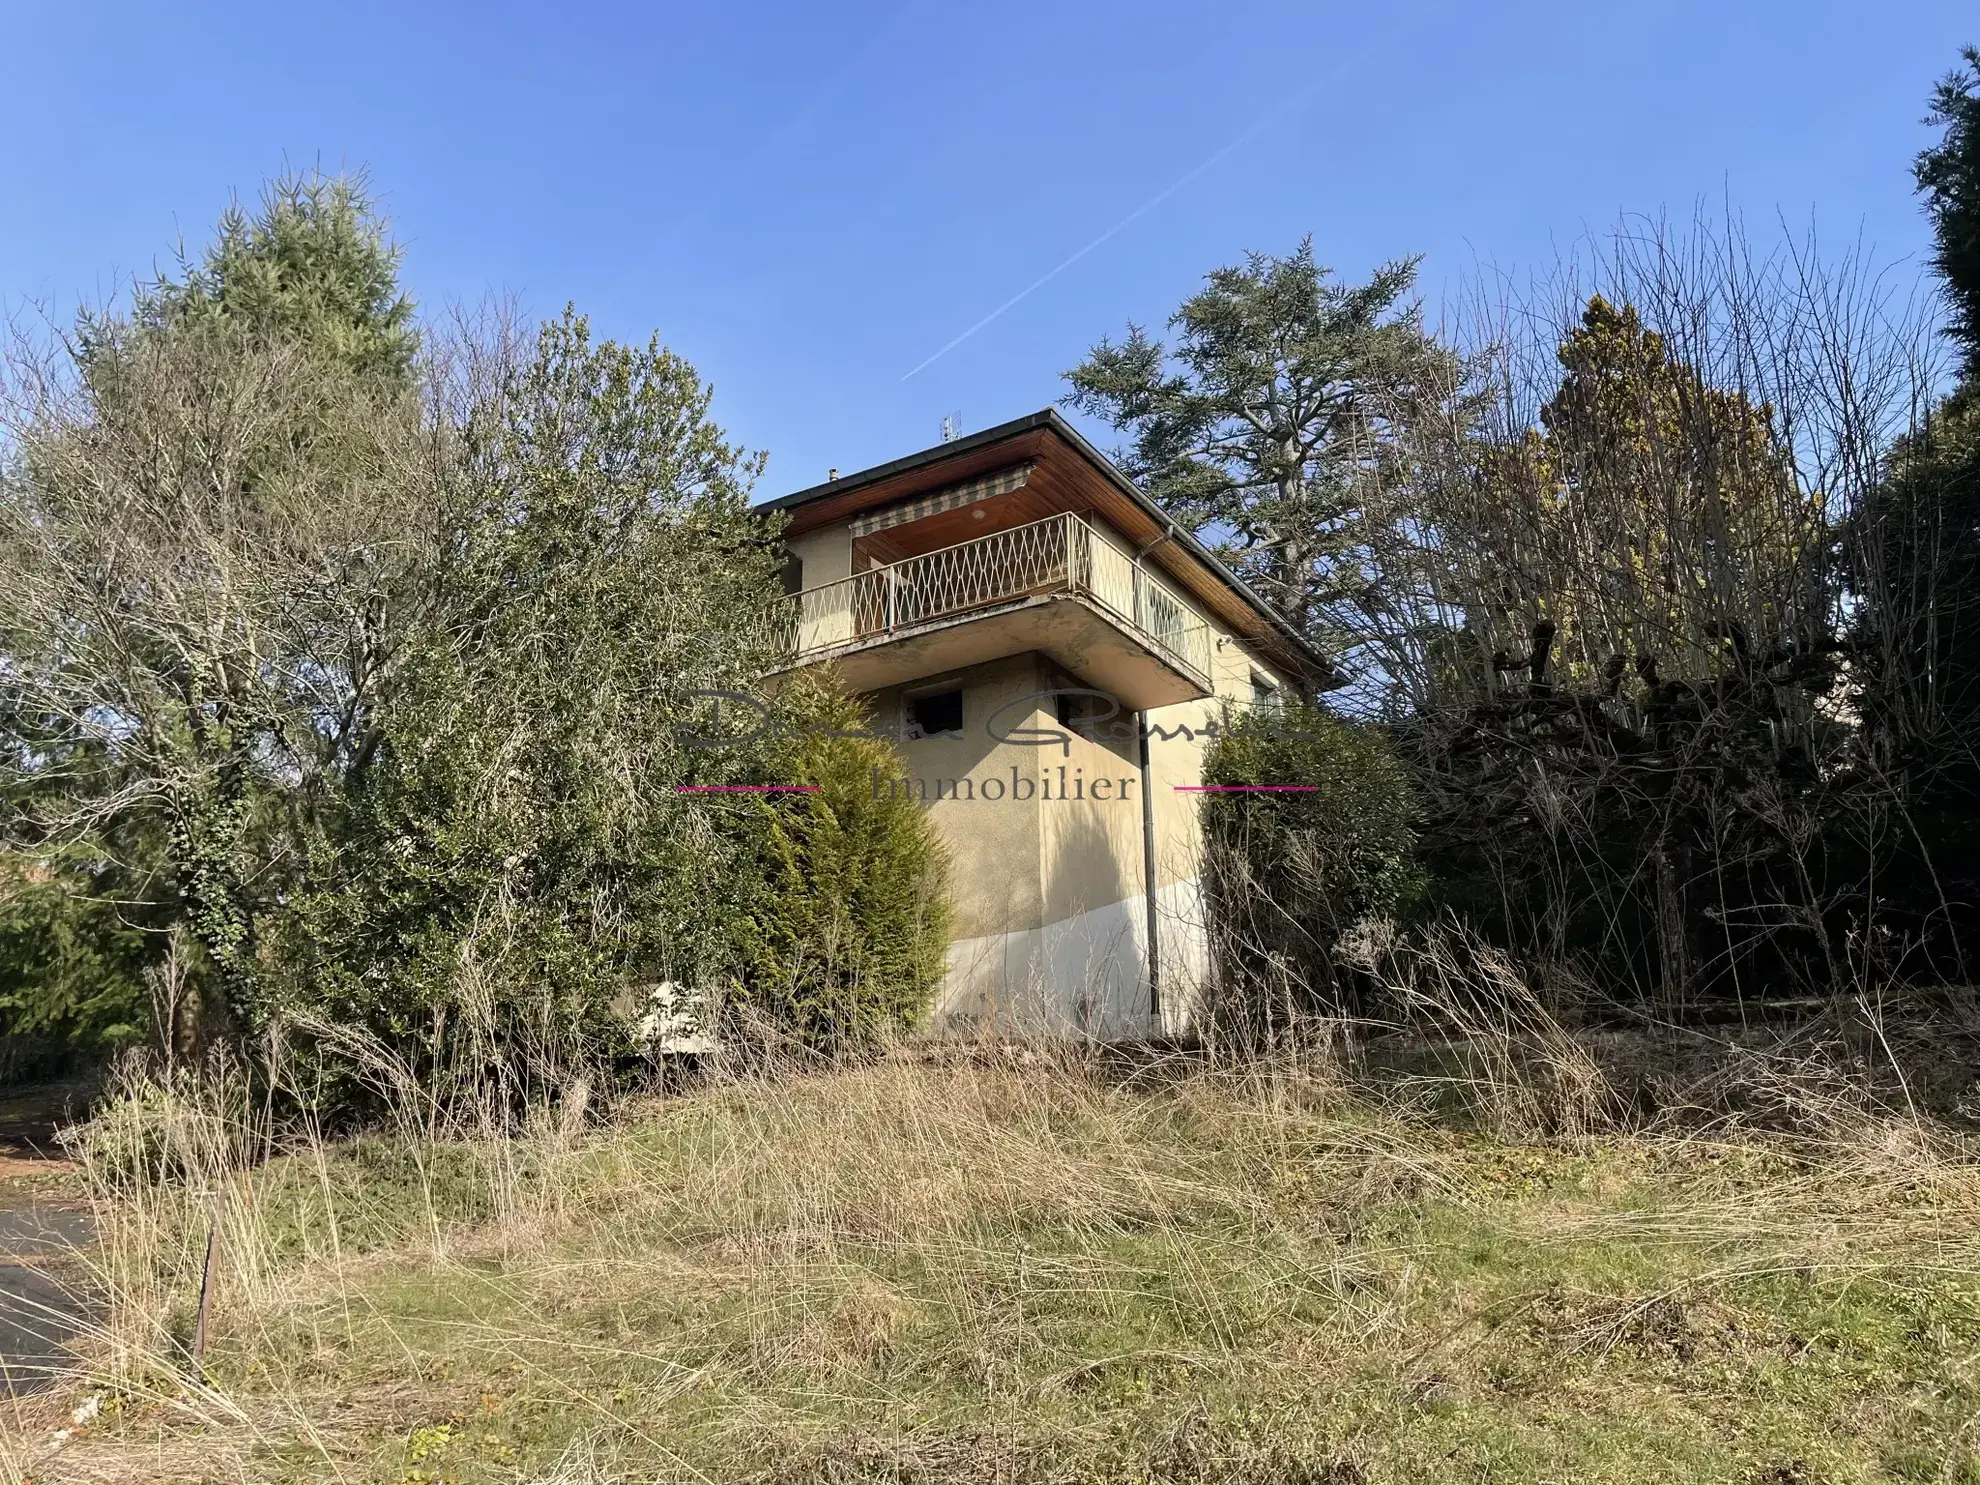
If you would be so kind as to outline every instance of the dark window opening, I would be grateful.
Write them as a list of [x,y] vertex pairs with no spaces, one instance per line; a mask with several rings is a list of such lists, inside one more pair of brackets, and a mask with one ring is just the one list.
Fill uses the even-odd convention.
[[1279,686],[1268,678],[1253,670],[1250,677],[1253,707],[1262,711],[1277,711],[1282,709],[1282,698]]
[[958,689],[911,698],[908,702],[909,737],[926,737],[941,733],[961,733],[963,726],[963,691]]
[[1067,688],[1058,690],[1055,700],[1059,725],[1070,730],[1090,733],[1101,725],[1119,718],[1122,711],[1117,701],[1109,695]]
[[782,581],[783,591],[786,596],[794,595],[802,591],[803,583],[803,560],[794,553],[787,553],[782,568]]

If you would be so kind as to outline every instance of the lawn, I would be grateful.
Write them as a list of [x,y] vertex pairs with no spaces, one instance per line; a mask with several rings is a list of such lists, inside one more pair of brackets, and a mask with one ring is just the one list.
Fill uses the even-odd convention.
[[[1980,1170],[1953,1135],[1917,1120],[1864,1115],[1814,1131],[1515,1136],[1432,1116],[1430,1102],[1285,1068],[1243,1074],[991,1058],[940,1065],[905,1060],[809,1077],[719,1087],[627,1108],[600,1128],[542,1128],[526,1139],[428,1144],[385,1138],[299,1150],[204,1191],[142,1191],[107,1203],[106,1276],[122,1298],[85,1378],[60,1403],[101,1409],[53,1450],[42,1420],[24,1419],[0,1456],[35,1481],[124,1480],[564,1481],[1374,1482],[1379,1481],[1980,1481]],[[189,1383],[186,1357],[208,1218],[218,1212],[222,1244],[204,1382]]]

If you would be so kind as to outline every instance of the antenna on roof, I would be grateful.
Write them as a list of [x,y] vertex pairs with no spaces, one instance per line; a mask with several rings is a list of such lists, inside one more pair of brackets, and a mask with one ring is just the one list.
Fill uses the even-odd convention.
[[945,443],[953,441],[960,436],[961,428],[961,415],[959,410],[944,417],[941,423],[941,442]]

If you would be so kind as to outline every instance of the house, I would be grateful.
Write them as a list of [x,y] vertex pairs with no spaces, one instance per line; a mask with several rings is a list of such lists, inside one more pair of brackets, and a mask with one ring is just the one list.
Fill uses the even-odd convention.
[[954,1034],[976,1029],[1122,1039],[1182,1031],[1209,968],[1199,886],[1202,763],[1210,732],[1229,707],[1257,707],[1338,684],[1327,660],[1054,412],[1048,410],[772,501],[788,517],[782,635],[795,669],[829,663],[900,741],[906,772],[872,787],[921,800],[950,853],[958,922],[933,1029]]

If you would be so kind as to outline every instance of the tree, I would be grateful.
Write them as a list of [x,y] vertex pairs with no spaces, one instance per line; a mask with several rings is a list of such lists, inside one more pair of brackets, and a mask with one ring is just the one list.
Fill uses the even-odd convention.
[[251,1030],[260,1015],[259,921],[298,861],[335,775],[365,754],[364,731],[392,669],[391,639],[406,630],[400,608],[425,601],[416,573],[431,564],[433,471],[413,382],[411,303],[396,287],[396,256],[359,180],[310,174],[274,182],[255,218],[232,208],[202,262],[142,289],[132,315],[84,314],[79,335],[44,356],[17,354],[8,368],[6,420],[13,455],[0,475],[0,636],[9,659],[9,839],[43,863],[94,840],[141,901],[125,904],[130,916],[164,932],[182,925],[237,1031]]
[[1362,286],[1339,285],[1315,260],[1310,238],[1287,258],[1250,253],[1243,265],[1220,268],[1170,318],[1173,348],[1131,325],[1123,343],[1103,341],[1066,378],[1073,389],[1064,401],[1130,435],[1118,456],[1127,472],[1192,531],[1203,534],[1296,625],[1324,645],[1339,636],[1334,610],[1360,602],[1366,591],[1364,506],[1393,470],[1393,425],[1419,397],[1448,380],[1453,359],[1422,330],[1420,311],[1405,300],[1414,284],[1415,259],[1387,263]]
[[889,743],[865,733],[866,717],[830,678],[801,677],[790,683],[777,711],[781,734],[767,762],[779,780],[811,784],[811,794],[760,796],[744,827],[754,858],[739,882],[749,905],[736,924],[738,954],[731,1003],[753,1009],[804,1044],[832,1053],[863,1052],[923,1023],[945,973],[952,918],[945,855],[918,803],[873,788],[875,778],[895,778],[903,765]]
[[201,321],[221,320],[251,332],[255,338],[304,346],[369,381],[402,390],[412,383],[419,343],[413,303],[398,283],[400,251],[391,243],[363,173],[332,175],[316,170],[284,174],[264,187],[259,212],[250,217],[236,202],[221,218],[215,239],[197,264],[181,256],[179,279],[161,278],[139,294],[136,320],[155,334],[167,334]]
[[1937,84],[1926,123],[1945,129],[1939,143],[1920,152],[1915,165],[1916,186],[1925,197],[1936,240],[1933,262],[1954,312],[1949,331],[1965,352],[1964,373],[1969,382],[1980,382],[1980,46],[1963,48],[1962,64]]
[[42,387],[12,410],[16,455],[0,483],[0,623],[11,668],[13,709],[63,745],[19,752],[15,797],[31,807],[15,839],[78,839],[144,812],[166,823],[169,870],[178,901],[243,1029],[252,1024],[257,905],[268,889],[282,822],[268,813],[320,756],[351,679],[325,645],[351,622],[354,594],[337,577],[390,561],[409,507],[407,482],[387,477],[408,432],[402,408],[328,395],[323,370],[293,346],[260,343],[223,324],[198,324],[162,337],[122,327],[81,364],[74,388]]
[[0,858],[0,1083],[40,1071],[58,1071],[76,1058],[148,1040],[152,1015],[143,969],[148,957],[142,929],[132,923],[115,897],[117,873],[114,864],[77,853],[64,853],[51,859]]
[[1319,707],[1293,706],[1280,712],[1228,717],[1204,759],[1204,780],[1213,785],[1297,785],[1312,792],[1215,794],[1206,800],[1204,886],[1218,979],[1203,1010],[1211,1039],[1255,1045],[1289,1029],[1304,1015],[1365,1014],[1335,956],[1342,937],[1358,920],[1388,916],[1407,905],[1420,885],[1414,850],[1420,801],[1385,732],[1370,724],[1349,722]]
[[1500,361],[1499,407],[1422,464],[1445,475],[1423,487],[1418,503],[1445,627],[1403,732],[1425,802],[1424,853],[1442,899],[1531,963],[1587,962],[1607,987],[1680,1005],[1697,994],[1771,983],[1832,983],[1849,913],[1865,905],[1840,840],[1829,837],[1857,783],[1849,726],[1828,696],[1842,670],[1828,494],[1804,472],[1777,408],[1758,396],[1752,347],[1777,355],[1796,414],[1813,410],[1803,344],[1766,330],[1744,280],[1693,280],[1662,250],[1615,280],[1657,306],[1673,333],[1652,325],[1627,297],[1587,296],[1554,335],[1545,400],[1525,415]]
[[1803,489],[1766,406],[1755,406],[1741,391],[1712,386],[1698,368],[1683,363],[1631,305],[1615,306],[1596,294],[1556,349],[1561,381],[1539,414],[1539,429],[1479,450],[1478,498],[1460,518],[1448,511],[1440,528],[1470,569],[1465,616],[1481,643],[1480,681],[1505,670],[1503,644],[1518,644],[1537,620],[1551,621],[1555,636],[1543,670],[1561,682],[1593,687],[1623,661],[1652,660],[1669,677],[1713,674],[1729,650],[1778,654],[1774,666],[1809,648],[1830,629],[1826,535],[1819,492]]
[[1874,756],[1892,774],[1905,799],[1904,847],[1893,864],[1892,882],[1914,906],[1906,928],[1927,946],[1937,974],[1969,980],[1980,957],[1980,937],[1968,926],[1980,910],[1980,667],[1980,49],[1968,47],[1961,67],[1936,85],[1929,122],[1944,127],[1941,141],[1919,154],[1914,175],[1936,238],[1933,259],[1951,314],[1947,332],[1962,351],[1962,380],[1888,453],[1883,479],[1851,526],[1852,585],[1859,603],[1853,638],[1865,679],[1863,713]]
[[1885,479],[1851,526],[1852,582],[1858,604],[1851,637],[1864,683],[1861,707],[1869,752],[1903,799],[1902,825],[1888,879],[1896,896],[1908,902],[1905,930],[1925,943],[1936,975],[1967,981],[1980,963],[1980,936],[1969,926],[1980,918],[1980,383],[1968,383],[1944,401],[1922,428],[1901,440],[1888,459]]
[[767,535],[746,504],[760,461],[724,441],[693,368],[663,349],[596,344],[573,313],[525,345],[502,324],[418,349],[385,235],[355,184],[278,182],[256,220],[231,214],[202,266],[147,291],[133,317],[94,316],[76,341],[9,368],[11,459],[0,473],[0,638],[7,656],[8,835],[30,865],[115,840],[153,851],[156,939],[198,948],[193,970],[240,1039],[327,1008],[446,1063],[458,1044],[487,1048],[526,1011],[559,1035],[598,1029],[606,985],[708,953],[725,931],[699,870],[725,853],[670,792],[690,762],[666,740],[690,690],[737,685],[768,663],[762,604],[773,588]]
[[594,1055],[615,1036],[615,1005],[636,984],[719,979],[736,892],[723,884],[738,851],[676,789],[718,763],[678,739],[696,692],[735,686],[771,662],[765,605],[774,588],[773,546],[747,501],[763,460],[729,443],[709,416],[710,391],[685,361],[663,348],[594,341],[584,319],[568,309],[512,364],[484,367],[472,380],[489,391],[455,431],[454,498],[443,505],[435,613],[407,643],[401,676],[367,767],[345,780],[340,809],[317,848],[281,948],[290,999],[321,1020],[366,1028],[424,1069],[470,1079],[492,1068],[519,1079],[566,1059]]

